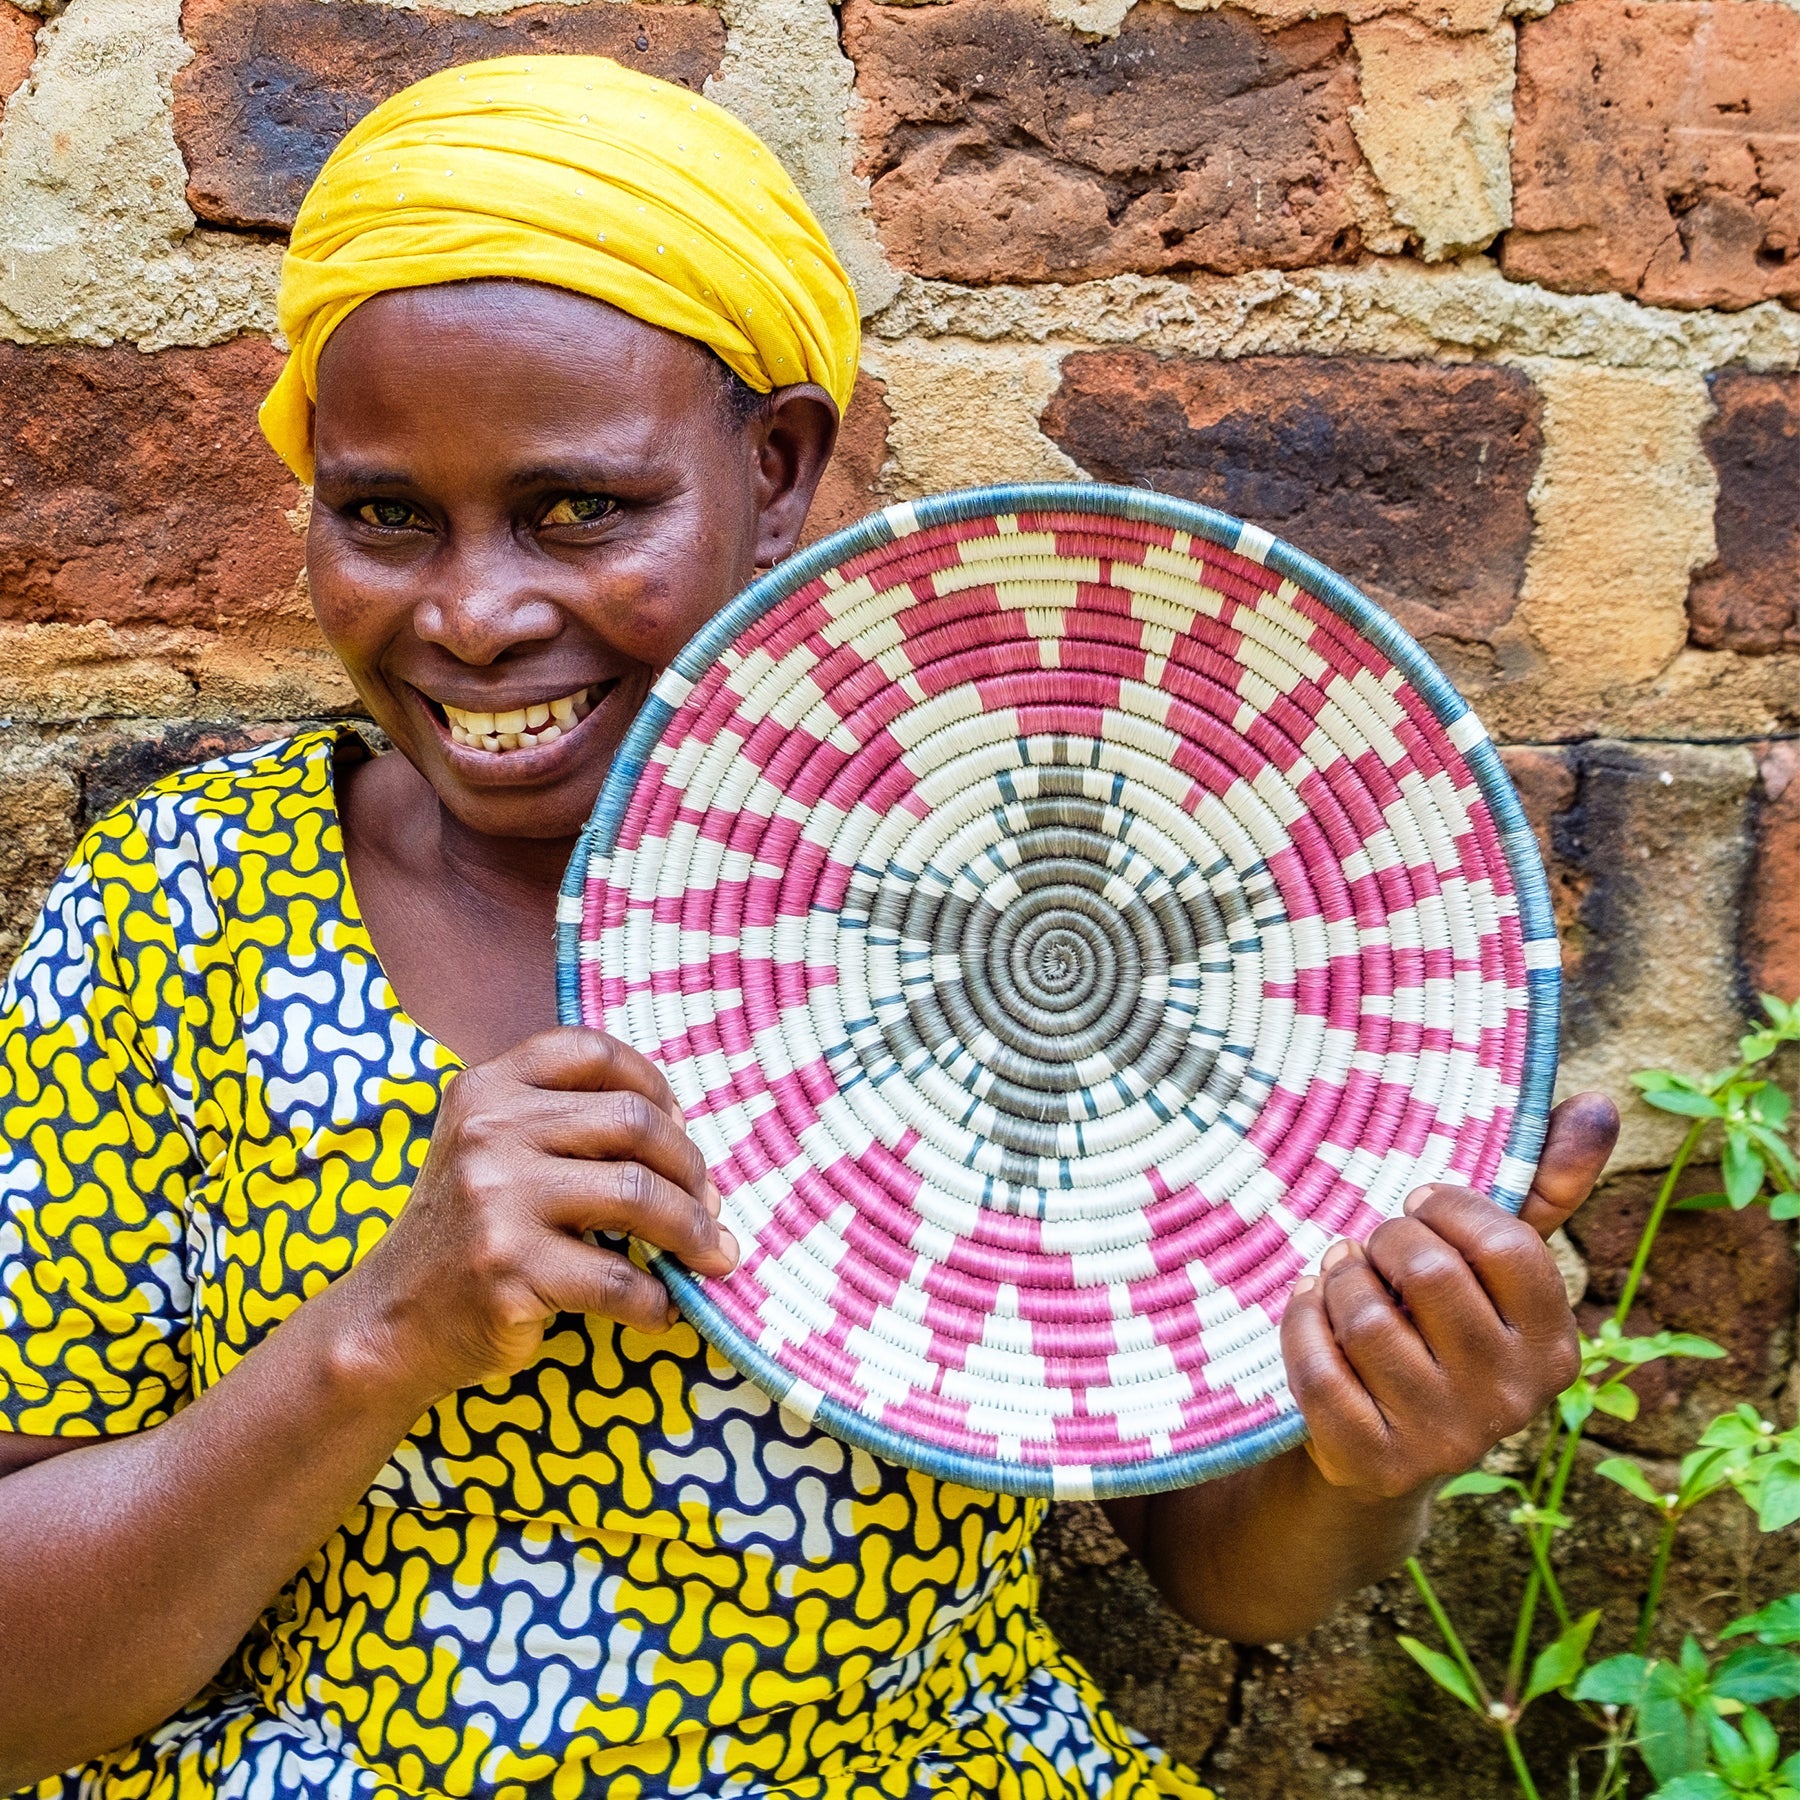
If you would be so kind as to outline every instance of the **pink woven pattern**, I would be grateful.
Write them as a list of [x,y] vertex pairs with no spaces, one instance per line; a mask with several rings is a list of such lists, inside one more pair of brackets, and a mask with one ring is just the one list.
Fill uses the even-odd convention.
[[1065,1471],[1059,1490],[1085,1492],[1094,1471],[1226,1442],[1289,1409],[1275,1330],[1291,1282],[1339,1235],[1364,1236],[1424,1178],[1520,1183],[1507,1154],[1526,1054],[1527,960],[1507,858],[1464,754],[1481,735],[1472,718],[1447,733],[1396,667],[1329,608],[1252,558],[1153,524],[1052,512],[917,529],[826,574],[749,626],[692,685],[673,671],[657,690],[676,710],[636,784],[610,856],[588,870],[580,919],[582,1012],[666,1068],[747,1253],[738,1271],[704,1291],[734,1330],[794,1380],[786,1403],[809,1413],[827,1396],[920,1448]]

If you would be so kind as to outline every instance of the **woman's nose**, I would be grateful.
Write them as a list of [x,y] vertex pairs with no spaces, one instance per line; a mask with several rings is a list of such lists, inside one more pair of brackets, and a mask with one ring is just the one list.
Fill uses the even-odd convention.
[[480,667],[498,661],[512,649],[552,639],[563,628],[563,613],[525,557],[499,549],[461,550],[452,547],[437,561],[428,590],[414,607],[414,629],[419,638],[442,648],[464,663]]

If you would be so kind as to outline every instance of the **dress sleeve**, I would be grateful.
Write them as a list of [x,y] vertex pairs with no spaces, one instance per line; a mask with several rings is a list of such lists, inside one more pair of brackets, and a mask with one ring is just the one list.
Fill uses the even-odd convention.
[[188,1263],[188,1198],[202,1175],[193,1124],[194,1003],[172,915],[192,910],[171,902],[158,857],[136,811],[127,807],[97,823],[52,891],[0,997],[0,1429],[45,1436],[106,1436],[139,1431],[168,1417],[188,1396],[191,1286]]

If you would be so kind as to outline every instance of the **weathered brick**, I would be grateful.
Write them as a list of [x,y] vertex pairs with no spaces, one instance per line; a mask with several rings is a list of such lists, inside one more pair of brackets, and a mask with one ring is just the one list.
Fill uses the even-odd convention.
[[1520,26],[1513,160],[1515,229],[1503,241],[1503,266],[1509,275],[1572,293],[1614,290],[1669,306],[1738,308],[1771,298],[1800,301],[1800,12],[1760,0],[1575,0]]
[[1718,559],[1695,574],[1689,593],[1690,638],[1698,647],[1757,653],[1800,647],[1800,507],[1800,377],[1730,371],[1713,376],[1710,385],[1717,416],[1703,429],[1703,443],[1720,485],[1714,517]]
[[23,83],[31,68],[35,54],[35,34],[38,21],[6,0],[0,0],[0,103]]
[[1790,741],[1768,745],[1760,761],[1754,850],[1744,892],[1739,944],[1749,998],[1768,992],[1790,1002],[1800,997],[1800,745]]
[[299,503],[302,491],[263,444],[254,418],[257,401],[280,366],[281,356],[265,340],[241,339],[217,347],[146,355],[130,348],[0,347],[0,620],[25,623],[149,622],[200,627],[242,626],[292,608],[303,545],[284,514]]
[[1134,351],[1071,354],[1062,363],[1062,384],[1043,415],[1043,431],[1090,474],[1212,504],[1274,531],[1361,584],[1458,673],[1510,619],[1522,576],[1532,527],[1527,497],[1540,452],[1537,401],[1529,380],[1517,371],[1493,366],[1442,366],[1345,358],[1263,357],[1218,361]]
[[1131,271],[1292,267],[1353,259],[1361,246],[1352,186],[1367,172],[1349,120],[1358,92],[1347,24],[1332,16],[1269,32],[1240,11],[1188,12],[1158,0],[1136,4],[1116,37],[1089,43],[1050,19],[1036,0],[957,0],[913,9],[850,0],[843,13],[845,44],[856,65],[865,155],[878,230],[895,261],[920,274],[974,282],[1082,278]]
[[190,172],[189,203],[201,218],[219,224],[285,230],[331,148],[353,124],[394,92],[439,69],[497,56],[546,51],[602,55],[697,90],[720,65],[725,31],[718,12],[709,6],[613,4],[525,6],[497,17],[466,17],[433,10],[306,0],[184,0],[182,29],[196,56],[175,78],[176,136]]
[[880,504],[879,481],[889,454],[889,430],[892,422],[884,383],[865,373],[860,373],[843,419],[837,444],[808,516],[801,541],[806,545],[860,519]]

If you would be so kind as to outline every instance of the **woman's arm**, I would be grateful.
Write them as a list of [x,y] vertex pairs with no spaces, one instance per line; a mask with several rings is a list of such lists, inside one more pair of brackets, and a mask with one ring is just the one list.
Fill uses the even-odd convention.
[[388,1361],[363,1352],[354,1290],[347,1280],[305,1304],[217,1385],[165,1423],[138,1435],[102,1441],[18,1438],[0,1441],[0,1466],[21,1464],[0,1485],[0,1794],[127,1742],[172,1715],[215,1673],[258,1615],[352,1508],[434,1395],[406,1382]]
[[1282,1343],[1290,1384],[1311,1433],[1305,1446],[1236,1476],[1171,1494],[1109,1504],[1111,1519],[1174,1606],[1206,1631],[1241,1642],[1275,1642],[1303,1635],[1353,1592],[1391,1572],[1422,1539],[1435,1487],[1530,1421],[1577,1371],[1576,1332],[1558,1272],[1542,1241],[1586,1199],[1617,1139],[1618,1112],[1606,1096],[1588,1093],[1556,1108],[1532,1190],[1516,1220],[1471,1190],[1434,1186],[1409,1197],[1404,1217],[1382,1223],[1364,1248],[1343,1242],[1327,1251],[1320,1277],[1299,1284],[1282,1321]]
[[418,1418],[445,1393],[524,1368],[559,1312],[599,1313],[654,1333],[671,1317],[666,1289],[623,1256],[582,1240],[586,1230],[628,1230],[712,1275],[735,1266],[735,1248],[717,1224],[718,1200],[662,1076],[642,1058],[599,1033],[571,1028],[543,1033],[450,1085],[422,1173],[394,1227],[348,1275],[303,1305],[216,1385],[165,1423],[133,1437],[11,1453],[0,1499],[0,1794],[114,1748],[168,1718],[210,1679],[269,1602],[342,1521]]

